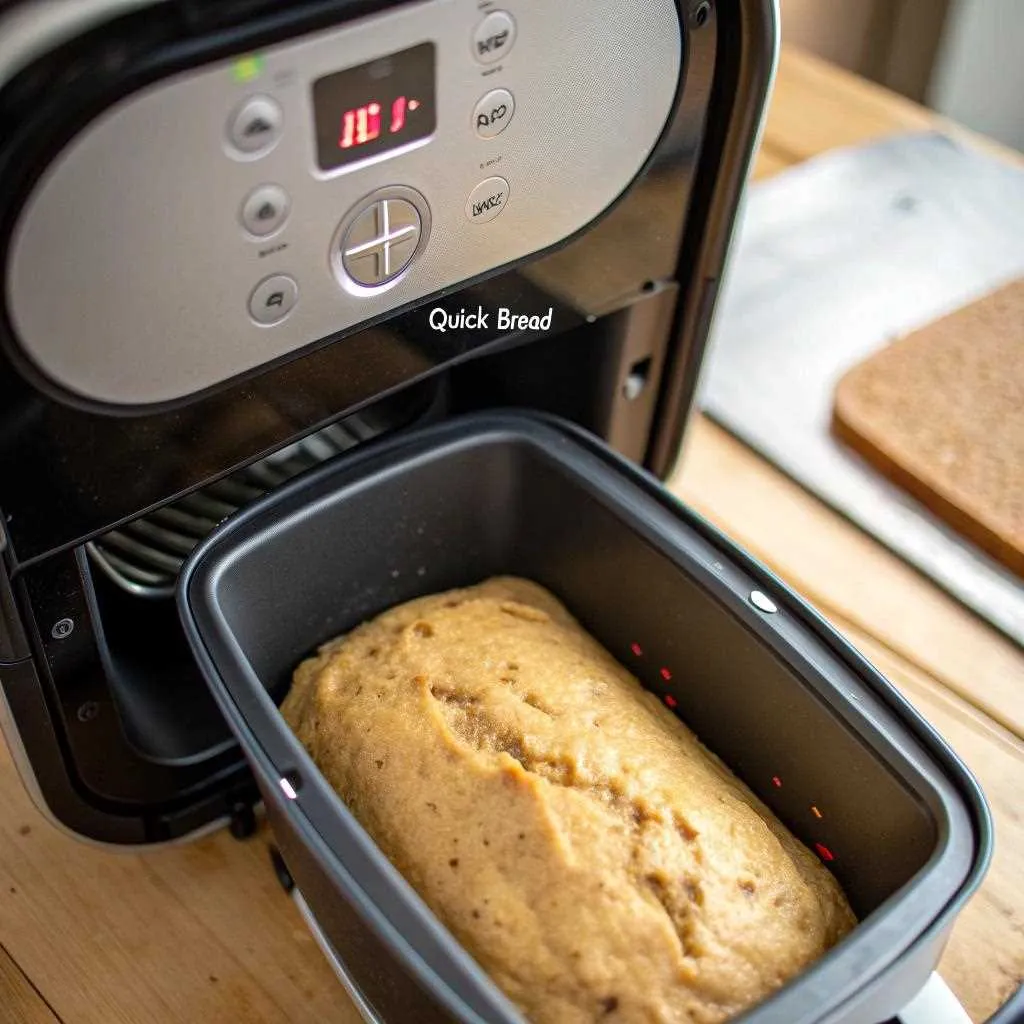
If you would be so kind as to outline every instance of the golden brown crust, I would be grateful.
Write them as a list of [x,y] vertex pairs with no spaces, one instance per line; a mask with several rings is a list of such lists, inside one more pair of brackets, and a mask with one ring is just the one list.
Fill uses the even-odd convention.
[[848,371],[835,390],[832,428],[837,437],[955,528],[1013,571],[1024,576],[1024,283],[1022,279],[900,340]]
[[717,1024],[758,1001],[815,959],[854,925],[853,915],[834,878],[685,727],[584,631],[550,593],[527,581],[507,578],[401,605],[326,647],[299,668],[283,712],[304,745],[376,842],[458,939],[535,1024],[584,1024],[591,1021]]

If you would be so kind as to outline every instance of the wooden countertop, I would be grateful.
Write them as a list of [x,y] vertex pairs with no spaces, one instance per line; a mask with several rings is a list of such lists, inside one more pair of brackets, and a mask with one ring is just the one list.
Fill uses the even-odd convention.
[[[0,1022],[23,1024],[279,1024],[301,1022],[358,1024],[358,1018],[270,871],[264,842],[237,843],[224,832],[187,846],[145,855],[113,854],[71,840],[51,828],[30,804],[5,750],[0,750]],[[919,575],[718,428],[698,417],[672,488],[806,596],[878,665],[952,744],[982,782],[996,818],[997,853],[988,879],[960,917],[940,969],[977,1022],[988,1018],[1024,974],[1024,655]],[[896,131],[935,127],[937,120],[914,105],[795,51],[783,58],[757,174],[765,176],[833,147],[865,141]]]

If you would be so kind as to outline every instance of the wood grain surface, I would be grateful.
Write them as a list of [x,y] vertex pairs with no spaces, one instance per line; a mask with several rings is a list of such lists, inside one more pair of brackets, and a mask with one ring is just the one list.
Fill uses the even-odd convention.
[[19,968],[2,947],[0,947],[0,1024],[53,1024],[59,1020]]
[[[249,1024],[358,1024],[358,1018],[278,884],[268,863],[265,837],[239,844],[223,832],[186,846],[143,855],[94,849],[55,831],[30,803],[5,750],[0,752],[0,1023],[39,1024]],[[985,1021],[1024,973],[1024,655],[924,579],[718,428],[697,416],[672,488],[776,571],[822,611],[899,686],[975,771],[991,800],[996,822],[997,852],[990,876],[958,921],[941,969],[976,1021]],[[937,121],[918,107],[798,52],[784,56],[757,173],[767,175],[836,146],[866,141],[894,131],[933,127]]]
[[693,423],[680,468],[672,484],[674,492],[725,531],[803,595],[901,690],[962,758],[981,783],[993,811],[997,846],[990,874],[957,921],[940,969],[976,1022],[986,1021],[1024,978],[1024,742],[1019,713],[1024,686],[1024,654],[924,578],[716,426],[699,417]]

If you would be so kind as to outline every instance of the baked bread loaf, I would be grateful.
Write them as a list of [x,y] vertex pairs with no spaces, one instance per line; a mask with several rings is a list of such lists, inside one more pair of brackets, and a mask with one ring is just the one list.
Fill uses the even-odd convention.
[[679,720],[587,634],[549,592],[525,580],[503,578],[396,607],[327,646],[299,667],[282,712],[319,767],[378,845],[480,965],[535,1024],[647,1023],[717,1024],[761,1000],[821,955],[855,925],[853,914],[834,878]]
[[840,381],[835,395],[832,421],[835,434],[890,479],[916,497],[950,525],[1017,574],[1024,576],[1024,282],[1023,278],[893,343],[850,370]]

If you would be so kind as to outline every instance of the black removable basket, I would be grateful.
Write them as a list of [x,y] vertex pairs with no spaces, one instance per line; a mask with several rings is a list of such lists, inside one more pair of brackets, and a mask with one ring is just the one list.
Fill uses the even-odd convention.
[[277,712],[296,664],[322,643],[397,603],[499,574],[524,575],[550,588],[606,647],[667,703],[828,866],[842,883],[861,922],[835,950],[739,1020],[752,1024],[875,1024],[894,1015],[921,986],[937,961],[956,912],[984,874],[992,845],[988,811],[976,783],[937,736],[888,683],[780,582],[642,473],[578,430],[550,419],[512,412],[470,417],[402,436],[335,462],[275,492],[220,528],[191,559],[180,579],[179,607],[191,643],[217,700],[252,764],[286,863],[365,1010],[388,1024],[444,1022],[522,1024],[522,1017],[388,862],[321,775]]

